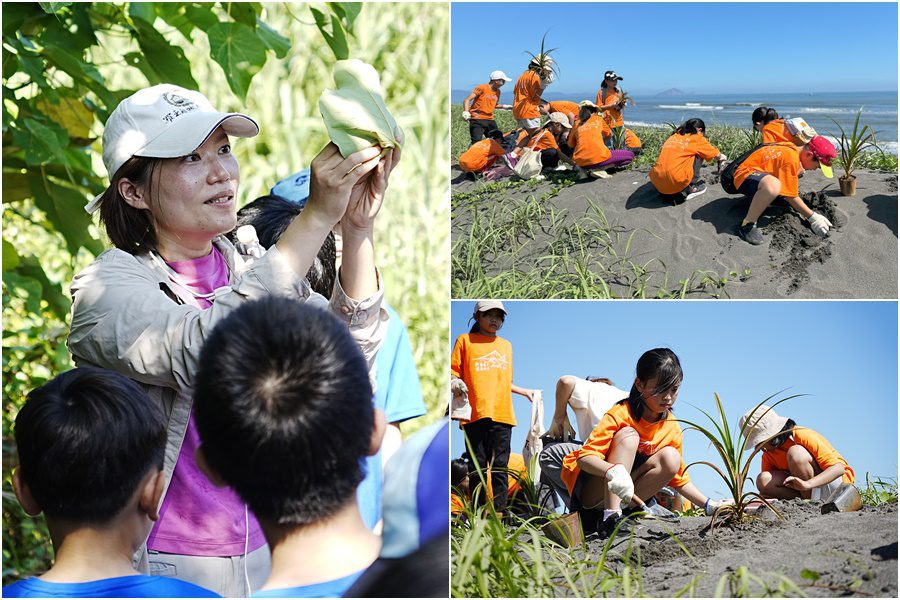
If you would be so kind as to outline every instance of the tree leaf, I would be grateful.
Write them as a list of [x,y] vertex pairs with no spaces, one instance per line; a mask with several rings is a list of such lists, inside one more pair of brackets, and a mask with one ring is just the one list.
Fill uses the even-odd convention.
[[190,89],[197,89],[198,85],[191,73],[190,65],[181,48],[172,45],[150,24],[142,19],[134,19],[138,34],[138,44],[147,58],[146,63],[147,67],[155,73],[159,81],[166,81]]
[[156,7],[153,2],[128,2],[128,14],[132,20],[138,19],[142,20],[148,24],[153,25],[157,16]]
[[266,61],[266,46],[256,34],[252,28],[242,23],[228,23],[220,22],[207,30],[211,57],[222,67],[232,91],[245,101],[252,78],[262,67]]
[[94,118],[93,113],[77,98],[63,96],[55,103],[45,98],[39,98],[35,104],[35,108],[66,130],[70,138],[88,138]]
[[50,63],[69,74],[74,80],[85,82],[92,81],[106,85],[103,77],[95,67],[74,56],[65,50],[61,48],[53,46],[46,46],[42,53]]
[[32,192],[28,182],[28,175],[19,171],[12,171],[4,169],[3,173],[2,182],[2,200],[4,204],[23,200],[32,197]]
[[18,266],[20,259],[13,245],[3,238],[2,243],[2,269],[4,272],[12,270]]
[[53,162],[65,162],[63,151],[69,142],[66,132],[60,126],[53,123],[43,123],[33,118],[25,118],[21,123],[21,128],[14,130],[13,135],[14,142],[26,152],[24,156],[27,166],[38,166]]
[[[29,255],[22,258],[17,273],[39,282],[42,288],[41,297],[47,302],[50,309],[57,317],[63,320],[67,319],[71,304],[70,300],[62,291],[60,284],[52,282],[47,276],[37,257]],[[5,258],[6,250],[6,242],[4,242],[3,250]]]
[[39,4],[42,10],[49,14],[55,14],[64,8],[70,6],[74,2],[40,2]]
[[252,2],[228,2],[226,5],[226,11],[235,21],[249,26],[255,28],[258,16],[261,12],[261,4]]
[[88,200],[84,195],[77,191],[58,184],[48,178],[44,177],[31,181],[36,205],[46,213],[48,219],[54,227],[64,238],[71,254],[76,254],[79,249],[83,247],[87,249],[95,255],[102,251],[102,244],[90,235],[88,228],[91,223],[90,215],[83,209]]
[[211,9],[212,3],[203,3],[201,4],[192,4],[186,7],[185,12],[188,19],[194,23],[194,25],[204,30],[208,29],[220,21],[218,19]]
[[334,54],[337,60],[345,60],[349,58],[349,50],[344,30],[339,18],[335,15],[331,15],[330,19],[325,13],[313,7],[309,7],[319,30],[322,35]]
[[347,33],[353,34],[353,26],[356,19],[360,13],[363,6],[361,2],[329,2],[328,5],[331,9],[340,19]]
[[20,275],[13,271],[4,271],[2,275],[3,282],[11,296],[24,300],[26,311],[35,314],[40,314],[40,302],[42,295],[42,288],[39,281]]
[[284,58],[291,47],[290,40],[273,29],[261,20],[257,19],[257,27],[256,32],[259,38],[267,48],[273,51],[277,58]]

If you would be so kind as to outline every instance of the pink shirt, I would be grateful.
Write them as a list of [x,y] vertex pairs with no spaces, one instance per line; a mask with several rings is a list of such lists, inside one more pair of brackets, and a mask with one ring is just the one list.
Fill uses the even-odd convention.
[[[245,521],[245,505],[231,488],[218,488],[209,482],[196,463],[195,452],[200,443],[192,410],[184,439],[171,481],[160,511],[160,519],[155,523],[147,543],[149,549],[169,553],[193,556],[236,556],[244,553],[246,529],[249,525],[248,552],[260,548],[266,542],[254,514],[248,513],[249,521]],[[179,275],[181,283],[197,294],[207,294],[228,284],[228,269],[224,258],[214,246],[211,253],[201,258],[167,263]],[[201,309],[210,308],[211,301],[195,297],[193,304]]]

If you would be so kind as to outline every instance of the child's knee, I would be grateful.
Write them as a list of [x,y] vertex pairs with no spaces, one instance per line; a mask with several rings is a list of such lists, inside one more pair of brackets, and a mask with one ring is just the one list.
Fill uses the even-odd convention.
[[640,440],[639,435],[635,429],[631,427],[625,427],[616,432],[611,443],[619,447],[626,447],[631,448],[632,446],[636,452]]
[[663,448],[657,453],[659,456],[660,465],[664,473],[673,475],[678,472],[681,462],[681,455],[676,448],[668,446]]
[[812,456],[806,448],[798,444],[788,449],[787,454],[787,458],[789,465],[804,465],[811,464],[813,460]]
[[559,378],[557,382],[557,389],[564,387],[574,387],[576,381],[576,377],[570,375],[566,375]]
[[767,488],[772,481],[772,477],[771,473],[766,471],[762,471],[756,478],[756,485],[758,490],[763,490]]
[[780,180],[776,177],[771,175],[767,175],[761,180],[759,188],[776,197],[780,193],[782,185]]

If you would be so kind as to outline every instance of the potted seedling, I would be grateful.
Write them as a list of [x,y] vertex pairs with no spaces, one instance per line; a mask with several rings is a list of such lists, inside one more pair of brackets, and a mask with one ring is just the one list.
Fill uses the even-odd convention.
[[636,102],[630,95],[627,91],[621,89],[621,95],[617,103],[617,108],[622,111],[629,103],[635,106]]
[[[748,475],[753,459],[760,450],[756,448],[745,460],[743,456],[746,448],[747,436],[745,431],[731,432],[724,409],[718,395],[714,393],[718,414],[718,420],[702,410],[700,411],[714,424],[715,430],[705,428],[693,422],[681,419],[677,420],[687,425],[685,431],[695,430],[705,436],[718,453],[724,464],[722,468],[707,461],[697,461],[687,466],[686,470],[697,464],[703,464],[713,469],[722,477],[729,491],[731,503],[719,507],[713,515],[710,525],[712,531],[718,524],[733,524],[745,522],[751,518],[750,506],[758,502],[772,510],[779,519],[785,520],[776,508],[756,491],[744,491],[745,484],[749,479]],[[757,405],[749,415],[748,422],[753,423],[774,407],[801,394],[789,396],[773,403],[771,407],[763,405],[779,394],[775,394]],[[761,441],[760,445],[782,434],[779,432]]]
[[861,106],[857,113],[852,130],[848,133],[836,120],[832,120],[840,131],[840,136],[834,136],[838,141],[838,149],[841,163],[845,174],[839,178],[840,189],[843,196],[856,196],[856,179],[853,172],[862,153],[871,149],[874,149],[884,154],[877,144],[875,131],[868,125],[863,125],[860,129],[860,118],[863,110]]

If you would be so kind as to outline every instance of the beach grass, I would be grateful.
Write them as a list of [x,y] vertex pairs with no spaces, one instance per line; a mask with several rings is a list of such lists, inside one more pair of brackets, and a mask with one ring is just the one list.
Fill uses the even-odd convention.
[[865,487],[857,486],[860,492],[861,500],[865,506],[878,506],[888,503],[898,503],[898,483],[897,478],[876,476],[873,480],[867,471],[865,478],[866,483]]

